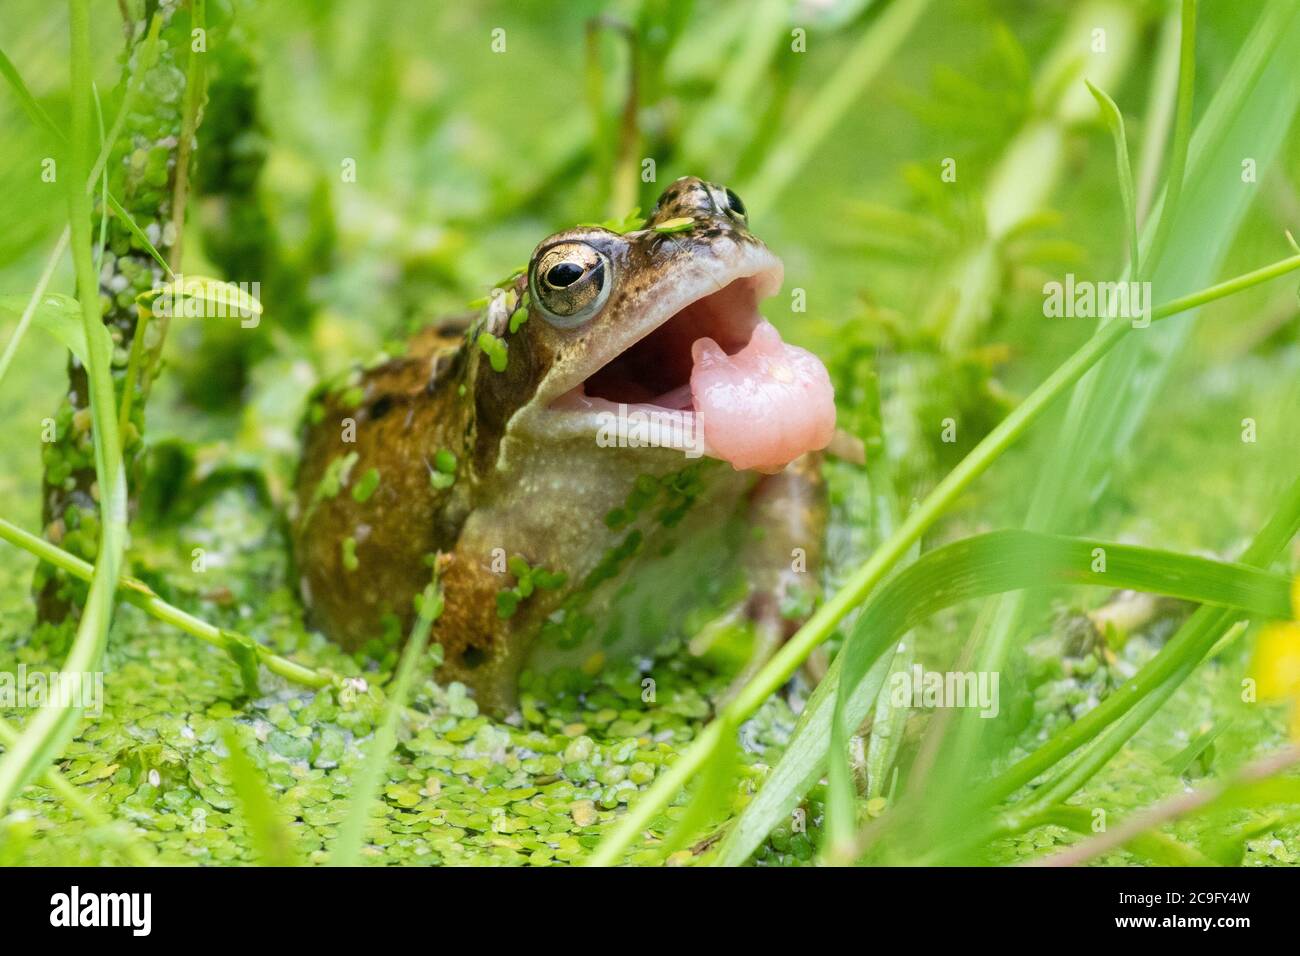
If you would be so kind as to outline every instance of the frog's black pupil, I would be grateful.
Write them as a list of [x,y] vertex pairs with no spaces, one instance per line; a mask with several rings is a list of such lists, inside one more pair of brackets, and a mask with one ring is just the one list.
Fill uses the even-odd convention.
[[562,262],[552,267],[548,272],[546,278],[549,285],[558,288],[565,288],[577,281],[583,274],[583,268],[573,262]]
[[729,188],[725,188],[725,193],[727,197],[730,209],[738,215],[744,217],[746,214],[746,209],[744,203],[734,191]]

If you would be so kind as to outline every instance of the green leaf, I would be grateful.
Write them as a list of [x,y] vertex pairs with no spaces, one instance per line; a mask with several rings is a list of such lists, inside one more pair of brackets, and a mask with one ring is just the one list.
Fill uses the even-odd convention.
[[21,106],[31,120],[58,141],[63,138],[48,115],[34,98],[12,62],[4,53],[0,50],[0,75],[7,80],[18,99]]
[[695,225],[695,220],[690,217],[677,217],[665,221],[654,226],[653,228],[655,232],[665,234],[673,234],[692,230]]
[[504,372],[507,367],[508,356],[506,344],[501,340],[487,331],[483,331],[478,335],[477,343],[482,352],[488,356],[491,368],[496,372]]
[[359,503],[364,503],[368,501],[380,484],[381,478],[379,470],[373,466],[364,473],[353,487],[351,493],[354,500]]
[[511,589],[498,591],[496,596],[497,614],[500,619],[504,620],[513,617],[517,609],[522,596],[517,590]]
[[[91,69],[88,0],[70,0],[72,122],[69,153],[73,173],[64,180],[68,191],[71,247],[89,360],[86,367],[92,414],[100,525],[97,556],[91,585],[64,669],[73,673],[99,670],[113,615],[127,528],[126,476],[115,418],[116,405],[110,355],[104,339],[96,338],[102,329],[97,282],[91,247],[91,211],[84,185],[89,175],[84,166],[90,126]],[[8,807],[15,794],[63,750],[76,731],[83,708],[74,702],[61,702],[42,709],[29,720],[18,740],[0,757],[0,814]]]
[[1172,774],[1183,776],[1191,767],[1193,763],[1213,745],[1214,741],[1226,731],[1233,723],[1233,719],[1229,718],[1220,721],[1207,730],[1199,734],[1184,748],[1175,755],[1165,761]]
[[[42,296],[32,315],[32,324],[51,335],[71,351],[84,366],[88,364],[89,359],[80,304],[74,297],[62,294],[47,293]],[[28,296],[2,296],[0,300],[0,313],[20,317],[28,304]],[[107,330],[100,326],[97,334],[102,333],[106,347],[112,349]]]
[[252,698],[260,696],[259,675],[260,656],[258,644],[250,637],[233,631],[222,630],[222,635],[225,640],[227,650],[239,669],[245,696]]
[[137,301],[145,303],[155,315],[184,315],[192,308],[181,303],[195,303],[201,316],[254,318],[262,315],[263,307],[260,301],[243,288],[235,284],[204,276],[184,275],[175,280],[137,296]]

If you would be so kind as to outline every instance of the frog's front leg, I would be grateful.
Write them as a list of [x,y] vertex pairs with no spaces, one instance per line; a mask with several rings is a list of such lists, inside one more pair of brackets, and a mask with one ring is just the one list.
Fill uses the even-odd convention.
[[751,531],[740,559],[749,585],[748,594],[733,615],[751,623],[755,641],[750,659],[737,676],[726,696],[745,685],[807,618],[820,595],[820,575],[827,516],[827,493],[821,470],[822,454],[815,451],[801,456],[777,474],[762,477],[749,495],[747,520]]

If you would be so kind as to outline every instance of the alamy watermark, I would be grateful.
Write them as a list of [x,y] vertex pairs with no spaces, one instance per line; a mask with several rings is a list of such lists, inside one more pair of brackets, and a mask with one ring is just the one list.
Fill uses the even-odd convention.
[[26,664],[19,664],[16,671],[0,671],[0,709],[25,709],[52,706],[68,707],[77,706],[83,708],[87,717],[99,717],[103,711],[103,672],[28,671]]
[[665,447],[683,450],[687,458],[699,458],[706,452],[702,417],[691,412],[655,408],[631,407],[620,402],[617,413],[606,410],[598,414],[599,424],[596,439],[598,447],[636,448],[645,447]]
[[256,328],[260,322],[260,307],[261,285],[259,281],[234,283],[206,280],[177,273],[174,280],[159,292],[150,305],[152,313],[159,316],[194,318],[238,318],[242,328]]
[[999,672],[926,671],[920,664],[914,664],[910,669],[893,673],[889,680],[892,706],[903,708],[920,708],[929,709],[978,707],[982,718],[992,718],[998,715],[1000,709]]
[[1043,315],[1050,318],[1118,318],[1130,320],[1134,328],[1145,328],[1151,324],[1152,304],[1151,282],[1145,281],[1097,282],[1076,279],[1074,273],[1067,273],[1064,282],[1050,281],[1043,285],[1044,302]]
[[148,892],[81,892],[79,885],[72,885],[69,892],[53,894],[50,899],[51,910],[49,920],[51,927],[83,928],[122,927],[131,929],[132,935],[138,937],[149,936],[151,932],[152,895]]

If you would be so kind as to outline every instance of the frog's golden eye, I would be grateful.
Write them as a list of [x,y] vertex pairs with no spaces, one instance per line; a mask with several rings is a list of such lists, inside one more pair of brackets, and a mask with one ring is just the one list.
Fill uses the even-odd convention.
[[611,284],[611,267],[607,257],[588,243],[576,241],[558,243],[542,251],[534,262],[530,279],[532,297],[547,320],[560,328],[573,328],[594,316],[603,306],[608,297]]

